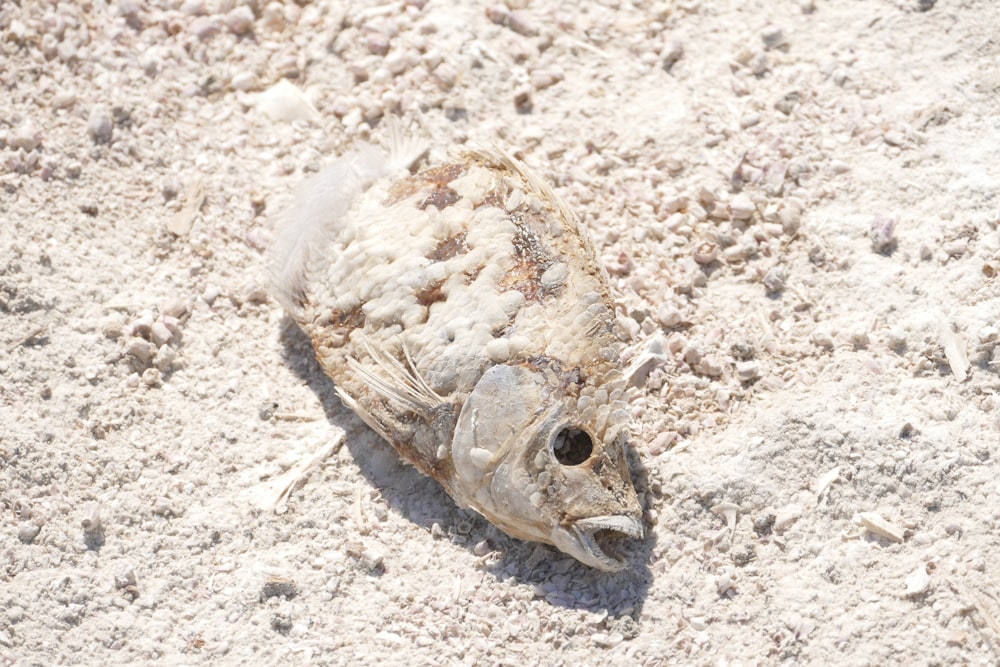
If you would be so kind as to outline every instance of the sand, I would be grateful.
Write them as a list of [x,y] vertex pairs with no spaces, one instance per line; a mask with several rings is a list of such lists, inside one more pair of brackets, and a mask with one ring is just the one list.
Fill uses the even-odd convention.
[[[996,664],[1000,634],[996,552],[1000,544],[1000,198],[1000,7],[987,0],[572,2],[307,2],[7,0],[0,12],[0,665],[115,664],[545,665]],[[303,180],[361,140],[380,141],[388,113],[431,142],[431,159],[464,142],[495,143],[515,152],[555,186],[589,227],[612,280],[636,385],[630,438],[648,522],[646,540],[630,545],[628,571],[611,575],[590,570],[551,548],[514,540],[452,502],[436,483],[399,463],[394,451],[340,404],[307,344],[267,291],[267,251],[280,215]]]

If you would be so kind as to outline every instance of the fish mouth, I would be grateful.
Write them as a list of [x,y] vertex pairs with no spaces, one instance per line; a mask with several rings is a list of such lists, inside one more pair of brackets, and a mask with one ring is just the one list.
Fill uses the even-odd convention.
[[638,518],[625,515],[608,515],[577,520],[572,525],[571,529],[575,544],[581,551],[574,548],[572,554],[579,560],[593,567],[607,571],[620,571],[626,568],[628,564],[622,555],[617,550],[618,545],[627,538],[643,538],[643,526]]

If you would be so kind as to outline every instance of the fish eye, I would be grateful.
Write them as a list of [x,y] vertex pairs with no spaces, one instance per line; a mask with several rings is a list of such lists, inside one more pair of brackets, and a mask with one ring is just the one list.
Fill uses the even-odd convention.
[[573,428],[564,428],[558,433],[553,441],[553,452],[557,461],[562,465],[571,466],[580,465],[592,455],[593,445],[591,438],[586,432]]

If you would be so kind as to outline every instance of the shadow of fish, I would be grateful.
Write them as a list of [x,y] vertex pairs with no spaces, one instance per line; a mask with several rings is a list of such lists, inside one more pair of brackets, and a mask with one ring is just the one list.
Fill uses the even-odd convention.
[[311,340],[321,366],[335,382],[342,401],[391,444],[405,460],[438,481],[459,505],[472,508],[511,536],[551,544],[590,566],[614,572],[627,566],[616,547],[619,540],[642,537],[641,512],[626,461],[627,384],[622,374],[613,308],[606,279],[585,229],[563,201],[523,164],[499,149],[468,150],[412,175],[406,168],[423,150],[395,135],[390,154],[368,145],[337,160],[303,188],[274,247],[274,281],[278,298]]

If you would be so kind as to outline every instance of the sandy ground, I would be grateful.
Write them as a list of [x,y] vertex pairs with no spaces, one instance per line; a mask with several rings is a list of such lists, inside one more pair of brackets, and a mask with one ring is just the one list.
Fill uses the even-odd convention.
[[[853,665],[988,665],[1000,661],[1000,587],[995,553],[1000,545],[1000,231],[1000,8],[990,0],[741,0],[510,2],[485,9],[474,1],[236,3],[230,0],[3,1],[0,16],[0,665],[102,664]],[[594,572],[548,547],[519,542],[456,507],[434,482],[399,464],[394,452],[339,403],[301,336],[266,292],[266,253],[278,215],[304,178],[361,138],[379,137],[386,112],[418,124],[438,154],[469,139],[508,146],[551,181],[587,223],[613,278],[631,359],[645,353],[631,429],[649,534],[630,554],[632,568],[616,576]]]

